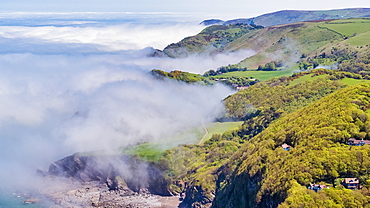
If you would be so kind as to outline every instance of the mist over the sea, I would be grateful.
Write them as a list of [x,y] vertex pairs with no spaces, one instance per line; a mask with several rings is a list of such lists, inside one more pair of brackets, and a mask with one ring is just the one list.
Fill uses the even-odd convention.
[[[199,126],[201,122],[210,122],[222,112],[221,100],[233,92],[228,88],[221,85],[208,86],[190,85],[169,80],[165,81],[154,79],[149,72],[154,68],[168,71],[176,69],[201,73],[210,69],[236,62],[241,57],[230,55],[198,59],[192,56],[187,59],[155,58],[149,56],[155,48],[161,50],[168,44],[179,41],[183,38],[200,32],[204,27],[198,24],[202,19],[190,19],[186,16],[175,14],[144,14],[121,13],[74,13],[70,14],[0,13],[0,159],[0,186],[32,186],[34,174],[38,168],[47,169],[49,163],[76,152],[107,150],[111,150],[145,141],[162,141],[187,128]],[[195,142],[191,135],[182,142],[187,143]]]

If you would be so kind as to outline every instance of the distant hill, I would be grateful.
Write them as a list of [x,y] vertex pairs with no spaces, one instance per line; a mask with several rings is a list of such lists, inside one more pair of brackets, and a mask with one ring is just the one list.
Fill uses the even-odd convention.
[[370,8],[353,8],[349,9],[325,10],[312,11],[290,10],[284,10],[266,14],[251,18],[246,18],[236,19],[225,21],[220,20],[216,21],[208,20],[203,21],[201,24],[207,25],[220,24],[227,25],[240,23],[245,24],[251,24],[260,25],[265,27],[284,24],[300,22],[305,21],[326,20],[331,19],[344,19],[351,18],[370,17]]
[[205,20],[200,23],[202,25],[208,26],[213,25],[221,25],[225,22],[223,20],[217,19],[207,19],[209,20]]

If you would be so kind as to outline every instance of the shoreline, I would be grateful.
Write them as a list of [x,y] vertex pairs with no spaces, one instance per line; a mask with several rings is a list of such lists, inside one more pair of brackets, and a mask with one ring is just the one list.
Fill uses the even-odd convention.
[[[146,208],[150,207],[155,208],[174,208],[178,207],[181,201],[179,196],[163,196],[151,194],[145,189],[142,190],[138,193],[133,191],[126,186],[121,186],[116,190],[108,190],[107,185],[95,181],[93,182],[86,182],[82,183],[69,179],[63,179],[61,182],[59,177],[55,183],[49,183],[54,181],[54,179],[49,180],[48,185],[38,191],[38,193],[41,197],[40,199],[36,197],[32,198],[39,200],[34,204],[40,204],[40,206],[45,203],[51,205],[50,208],[79,207],[91,208],[102,207],[112,208],[121,207],[125,207]],[[42,198],[46,200],[45,202]]]

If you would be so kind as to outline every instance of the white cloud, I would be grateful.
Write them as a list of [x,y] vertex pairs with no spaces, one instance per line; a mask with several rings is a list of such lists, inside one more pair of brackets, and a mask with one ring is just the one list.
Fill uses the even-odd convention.
[[189,24],[173,24],[175,25],[165,24],[160,26],[154,25],[142,25],[120,24],[118,25],[112,25],[97,27],[48,26],[39,27],[11,26],[4,26],[0,27],[0,38],[7,40],[27,40],[26,45],[30,44],[30,41],[45,44],[88,44],[96,47],[96,51],[110,52],[133,49],[142,49],[149,46],[160,49],[162,49],[170,43],[179,41],[184,37],[194,35],[201,31],[204,26]]
[[[179,70],[186,71],[194,73],[202,74],[207,71],[211,69],[216,69],[222,66],[226,66],[230,64],[237,64],[242,60],[256,54],[256,52],[252,50],[241,50],[224,54],[208,55],[196,54],[192,54],[185,58],[179,58],[175,59],[171,58],[159,58],[147,59],[146,61],[155,67],[158,67],[162,69],[167,71],[176,69]],[[142,65],[147,62],[141,62]]]
[[[161,68],[165,69],[178,68],[191,71],[204,71],[211,67],[235,61],[246,54],[244,52],[212,57],[193,57],[178,60],[145,57],[152,49],[134,50],[150,46],[161,47],[198,32],[203,27],[175,24],[140,25],[126,24],[112,24],[112,19],[105,23],[99,20],[96,26],[86,25],[73,26],[68,24],[50,25],[41,26],[44,20],[30,20],[32,26],[25,26],[17,23],[16,26],[0,26],[0,112],[0,159],[0,166],[7,171],[0,173],[0,185],[8,181],[16,181],[15,177],[23,178],[22,183],[30,179],[24,175],[35,170],[39,167],[46,168],[49,163],[75,152],[117,148],[143,141],[175,143],[180,141],[172,141],[171,136],[185,130],[199,126],[200,122],[211,122],[222,110],[221,100],[231,93],[231,89],[221,85],[207,86],[189,85],[169,80],[165,81],[154,79],[149,72],[152,68]],[[182,138],[182,142],[194,142],[195,135],[189,134]]]
[[[82,55],[78,56],[60,55],[13,54],[0,56],[0,145],[2,149],[0,156],[9,160],[13,165],[9,169],[19,170],[29,166],[35,169],[74,152],[117,148],[143,141],[160,141],[171,138],[169,136],[188,128],[198,127],[201,121],[210,121],[221,112],[222,108],[220,101],[233,91],[223,86],[215,86],[209,87],[185,84],[174,81],[163,81],[154,79],[145,67],[118,64],[123,60],[129,60],[133,56],[103,55]],[[3,175],[11,172],[2,174],[3,179],[13,175]],[[189,138],[188,142],[194,142],[194,138]]]

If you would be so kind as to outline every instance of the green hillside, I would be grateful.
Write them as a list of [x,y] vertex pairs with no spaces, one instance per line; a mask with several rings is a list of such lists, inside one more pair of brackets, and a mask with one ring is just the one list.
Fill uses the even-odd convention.
[[320,24],[320,26],[337,32],[344,36],[356,36],[357,33],[362,33],[367,32],[369,31],[370,23],[370,18],[364,18],[360,19],[347,19],[331,21]]
[[246,34],[252,33],[263,27],[255,26],[238,24],[236,25],[230,25],[226,26],[222,25],[216,25],[210,26],[201,31],[198,35],[186,38],[179,42],[171,44],[165,48],[163,52],[170,57],[185,57],[193,53],[201,53],[212,54],[217,53],[223,51],[225,46]]
[[164,49],[165,53],[172,57],[183,57],[193,53],[205,53],[210,54],[224,52],[231,52],[239,50],[252,50],[256,52],[254,56],[246,58],[236,65],[238,67],[246,67],[250,70],[256,69],[261,65],[273,61],[282,61],[284,68],[292,66],[298,62],[307,60],[309,58],[313,59],[323,53],[329,54],[333,53],[333,50],[351,52],[356,51],[360,54],[368,53],[370,44],[368,35],[370,31],[370,18],[362,18],[360,19],[330,20],[309,22],[304,22],[272,26],[263,28],[241,24],[235,24],[226,26],[222,25],[216,25],[208,27],[196,36],[189,37],[175,44],[170,45]]
[[[309,70],[322,67],[343,71],[330,79],[352,78],[359,79],[370,79],[370,35],[370,18],[354,19],[328,20],[323,21],[305,22],[273,26],[265,28],[249,27],[242,24],[237,24],[225,26],[221,25],[215,25],[207,28],[198,35],[184,39],[178,43],[168,46],[164,51],[170,52],[172,57],[188,55],[192,53],[204,53],[208,54],[217,53],[223,53],[241,50],[254,50],[256,54],[241,61],[236,65],[221,66],[217,69],[213,69],[206,72],[203,77],[198,75],[195,79],[206,84],[211,84],[217,82],[221,82],[234,88],[252,86],[260,81],[264,81],[276,77],[289,76],[300,70]],[[219,34],[216,39],[209,38],[213,34]],[[221,41],[223,33],[228,41]],[[232,38],[227,38],[232,32],[239,35],[233,35]]]
[[155,77],[159,79],[163,79],[167,78],[176,80],[184,82],[189,84],[196,83],[200,83],[205,85],[213,83],[209,78],[202,76],[198,74],[188,73],[190,72],[184,72],[176,70],[175,71],[167,72],[161,70],[155,69],[154,68],[151,72],[151,74]]
[[288,76],[292,75],[294,71],[297,71],[294,69],[287,69],[287,70],[267,71],[257,71],[253,70],[245,71],[240,71],[230,72],[214,76],[211,77],[213,78],[217,78],[222,79],[234,77],[251,77],[257,79],[261,81],[265,81],[269,79],[277,77]]
[[230,20],[223,23],[225,25],[239,23],[249,24],[253,24],[265,26],[271,26],[284,24],[288,24],[305,21],[327,20],[336,19],[344,19],[353,18],[370,17],[370,9],[366,8],[354,8],[352,9],[348,9],[326,10],[306,11],[298,10],[284,10],[266,14],[261,15],[253,18],[245,19],[240,19]]
[[294,22],[311,21],[320,20],[341,19],[356,18],[370,16],[370,9],[364,8],[356,8],[354,9],[346,9],[332,10],[310,11],[303,11],[285,10],[267,14],[265,14],[255,18],[254,19],[255,24],[266,26],[270,26],[274,25],[294,23]]
[[[365,207],[369,205],[367,200],[370,175],[368,171],[370,164],[368,157],[370,150],[369,146],[352,147],[345,144],[349,138],[370,138],[370,118],[367,112],[370,107],[370,85],[355,85],[328,94],[321,99],[315,99],[291,109],[290,102],[284,103],[285,97],[278,101],[279,105],[268,102],[250,101],[255,103],[258,109],[265,109],[263,113],[254,114],[247,119],[241,128],[220,135],[216,135],[201,145],[183,145],[166,151],[158,162],[158,166],[168,174],[168,180],[174,183],[168,188],[176,193],[186,193],[182,206],[187,207],[195,206],[202,207],[208,207],[211,203],[213,207],[302,207]],[[348,190],[335,183],[337,178],[357,177],[363,186],[361,190]],[[317,193],[306,188],[311,183],[327,184],[330,188]],[[313,84],[309,82],[295,84],[301,89],[311,89]],[[281,90],[283,85],[275,86],[277,97],[284,95],[288,90]],[[288,151],[280,147],[284,143],[291,145],[292,149]],[[184,181],[188,186],[176,186],[176,181]],[[267,87],[260,95],[269,92]],[[316,88],[316,92],[322,91]]]
[[[368,184],[370,176],[368,170],[370,163],[368,156],[370,150],[370,146],[352,147],[345,144],[350,137],[369,139],[370,125],[369,114],[365,112],[370,108],[370,85],[355,85],[336,92],[312,104],[282,118],[273,123],[264,131],[246,143],[229,161],[225,166],[233,170],[231,174],[226,170],[221,170],[226,175],[217,183],[224,184],[218,187],[215,200],[212,207],[264,207],[268,206],[275,207],[366,207],[370,205],[366,197],[369,195]],[[334,184],[336,178],[359,178],[364,187],[360,190],[349,190]],[[317,193],[306,188],[311,183],[324,183],[333,187],[323,190]],[[280,147],[284,143],[291,145],[292,149],[287,151]]]
[[306,60],[308,58],[313,58],[323,53],[330,54],[333,47],[339,51],[343,50],[350,51],[357,51],[361,53],[366,53],[369,49],[369,45],[368,36],[366,36],[370,29],[369,25],[370,20],[366,18],[362,19],[350,20],[340,20],[320,22],[310,22],[298,23],[269,27],[261,30],[252,38],[242,37],[229,44],[226,48],[228,50],[251,49],[259,53],[242,61],[238,65],[241,67],[246,67],[250,69],[255,69],[260,65],[273,61],[283,61],[284,65],[289,67],[300,61]]
[[217,178],[214,174],[234,153],[252,138],[260,133],[277,119],[310,104],[331,93],[343,87],[339,82],[322,78],[312,81],[303,82],[289,87],[290,78],[281,78],[259,83],[228,97],[225,101],[225,105],[228,110],[228,117],[244,120],[244,124],[238,129],[231,130],[221,134],[214,134],[210,139],[199,145],[184,145],[165,151],[162,157],[158,162],[158,166],[167,173],[169,181],[185,181],[193,186],[200,187],[204,194],[200,194],[199,198],[195,197],[196,192],[190,187],[186,189],[179,187],[174,184],[169,187],[172,191],[176,193],[189,191],[187,198],[184,203],[198,203],[208,197],[210,201],[205,204],[210,203],[213,198],[211,192],[216,189],[216,182]]
[[308,21],[327,20],[338,19],[361,18],[370,16],[370,8],[349,8],[347,9],[323,10],[315,10],[311,11],[305,10],[283,10],[275,12],[264,14],[256,17],[250,18],[243,18],[235,19],[224,21],[217,19],[213,19],[205,20],[200,24],[209,25],[217,24],[219,25],[242,24],[249,24],[260,25],[265,27],[277,25],[288,24],[299,22]]
[[[181,206],[218,207],[299,207],[303,204],[308,207],[359,207],[368,206],[367,200],[370,177],[367,169],[370,164],[370,160],[363,159],[370,151],[369,146],[351,147],[345,144],[349,138],[370,139],[370,122],[368,113],[370,108],[370,85],[355,85],[370,82],[359,78],[359,74],[335,70],[318,69],[294,74],[288,77],[275,78],[255,84],[228,97],[224,101],[227,111],[226,118],[245,121],[241,127],[227,131],[214,132],[211,138],[199,145],[182,145],[165,151],[157,162],[157,166],[165,172],[170,183],[169,189],[174,193],[183,193],[185,197]],[[334,182],[346,177],[355,177],[360,179],[364,189],[353,191],[344,188]],[[334,187],[317,193],[306,188],[311,183],[325,184]],[[280,148],[284,142],[294,147],[290,152]],[[177,186],[178,182],[184,183],[188,186]]]

